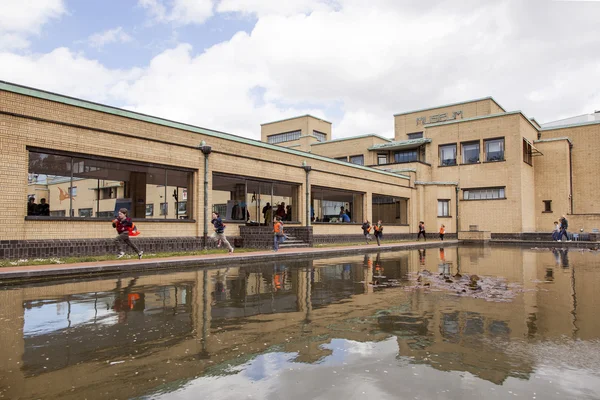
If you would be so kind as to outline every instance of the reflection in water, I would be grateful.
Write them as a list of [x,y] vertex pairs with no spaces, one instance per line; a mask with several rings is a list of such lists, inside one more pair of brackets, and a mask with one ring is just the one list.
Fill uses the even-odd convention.
[[[600,281],[599,256],[592,252],[534,251],[516,248],[452,247],[437,249],[427,258],[424,250],[342,257],[300,262],[282,262],[134,276],[14,288],[0,292],[0,332],[5,344],[0,349],[0,394],[6,398],[126,398],[146,396],[153,398],[238,398],[242,397],[295,399],[351,397],[358,393],[386,398],[412,397],[481,398],[495,392],[502,398],[512,394],[552,398],[599,398],[600,380],[596,367],[600,362],[600,324],[596,315],[600,302],[596,292]],[[444,276],[469,275],[500,276],[524,289],[510,302],[489,302],[447,292],[414,287],[416,273],[423,270]]]

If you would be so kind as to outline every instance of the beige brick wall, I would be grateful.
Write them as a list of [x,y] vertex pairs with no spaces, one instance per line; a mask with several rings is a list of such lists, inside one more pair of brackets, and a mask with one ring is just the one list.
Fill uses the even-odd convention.
[[[269,136],[276,134],[301,130],[303,136],[313,135],[313,130],[326,134],[327,140],[331,140],[331,123],[308,115],[274,122],[261,125],[261,141],[267,143],[268,137]],[[304,151],[308,151],[308,149],[303,149]]]
[[600,197],[597,190],[600,186],[600,176],[597,172],[600,167],[600,128],[600,124],[591,124],[582,126],[542,131],[542,139],[562,137],[569,137],[573,144],[571,152],[572,160],[573,182],[573,210],[570,211],[577,214],[592,213],[600,213]]
[[462,111],[462,115],[461,119],[465,119],[480,116],[503,112],[501,108],[491,99],[483,99],[483,100],[468,102],[451,106],[443,107],[437,107],[410,113],[398,115],[394,116],[395,134],[395,140],[405,140],[409,137],[406,134],[424,131],[424,128],[428,125],[417,124],[417,119],[423,117],[429,122],[431,116],[446,113],[451,119],[454,112]]
[[[311,184],[366,193],[366,187],[382,194],[409,198],[412,192],[408,180],[343,164],[308,158],[301,154],[296,154],[231,140],[224,134],[204,134],[133,119],[47,100],[4,91],[0,91],[0,111],[84,126],[79,127],[15,116],[0,114],[0,149],[3,155],[0,161],[0,186],[4,189],[0,198],[0,239],[93,238],[112,236],[114,232],[109,223],[94,221],[53,221],[25,220],[26,212],[28,161],[26,146],[30,146],[71,152],[195,169],[194,186],[188,195],[195,200],[187,209],[198,223],[178,222],[174,223],[140,222],[140,227],[145,237],[170,236],[201,236],[203,232],[203,202],[201,196],[203,189],[204,157],[197,147],[203,139],[214,149],[209,158],[209,188],[212,188],[212,173],[217,172],[303,184],[307,178],[302,166],[303,160],[312,166]],[[237,235],[237,227],[228,225],[228,235]],[[300,203],[304,203],[304,190],[302,186]],[[300,215],[304,218],[306,208],[301,208]],[[100,130],[122,133],[128,136],[104,132]],[[162,140],[162,143],[148,139]]]
[[376,136],[366,136],[353,139],[338,140],[336,141],[312,145],[310,149],[311,153],[321,155],[332,158],[347,157],[359,155],[363,155],[364,159],[364,165],[369,165],[373,166],[377,165],[377,156],[378,152],[366,150],[370,147],[376,144],[386,143],[388,142]]
[[[569,141],[565,140],[549,142],[541,142],[534,144],[544,155],[534,158],[535,172],[535,201],[536,231],[541,232],[545,231],[550,232],[553,228],[552,224],[559,219],[562,214],[567,214],[570,209],[570,201],[569,197],[570,191],[569,157]],[[544,200],[552,200],[552,213],[544,213]]]

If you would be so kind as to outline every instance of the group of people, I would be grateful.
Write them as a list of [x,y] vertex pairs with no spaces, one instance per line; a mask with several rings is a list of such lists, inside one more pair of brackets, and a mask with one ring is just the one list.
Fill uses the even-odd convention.
[[278,204],[274,212],[272,207],[269,201],[265,205],[262,210],[263,218],[265,222],[265,225],[270,225],[273,221],[273,217],[278,217],[282,221],[292,221],[292,208],[290,204],[286,206],[285,202]]
[[48,203],[47,203],[45,198],[41,199],[39,204],[35,203],[35,197],[30,197],[28,201],[27,208],[27,216],[50,216],[50,208]]
[[368,220],[364,220],[363,224],[362,224],[361,228],[365,237],[366,244],[369,244],[369,241],[372,240],[370,233],[373,228],[375,238],[377,242],[378,246],[380,246],[383,232],[383,227],[381,219],[374,225],[372,227]]
[[[425,225],[424,221],[420,221],[418,227],[418,231],[417,240],[418,242],[421,236],[422,236],[424,241],[426,241],[426,232]],[[444,241],[445,231],[445,226],[443,223],[440,227],[439,232],[439,236],[440,240]]]
[[552,239],[557,242],[562,241],[563,236],[567,238],[567,241],[571,241],[569,238],[567,231],[568,227],[568,221],[564,215],[558,220],[560,221],[554,221],[554,229],[552,235]]

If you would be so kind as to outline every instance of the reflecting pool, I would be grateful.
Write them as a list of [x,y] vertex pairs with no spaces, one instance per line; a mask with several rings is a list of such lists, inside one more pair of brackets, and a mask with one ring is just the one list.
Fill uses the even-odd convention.
[[318,259],[307,261],[233,265],[226,268],[179,270],[166,273],[126,274],[115,277],[6,287],[0,290],[0,397],[14,399],[339,399],[479,399],[483,398],[600,399],[600,253],[594,251],[465,246]]

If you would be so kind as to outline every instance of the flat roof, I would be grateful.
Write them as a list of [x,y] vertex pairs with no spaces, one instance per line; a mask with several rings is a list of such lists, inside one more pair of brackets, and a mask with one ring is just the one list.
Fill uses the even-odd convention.
[[409,176],[404,176],[383,171],[374,168],[362,166],[332,159],[324,156],[317,155],[302,151],[274,145],[228,133],[208,129],[184,123],[178,122],[141,113],[122,109],[51,92],[24,86],[0,80],[0,91],[4,91],[60,103],[72,106],[154,124],[228,140],[276,151],[296,155],[310,159],[334,163],[350,167],[395,177],[400,177],[410,181]]
[[545,128],[541,127],[540,131],[548,131],[562,129],[576,127],[590,125],[600,124],[600,121],[587,121],[585,122],[577,123],[565,125],[550,127]]
[[355,136],[344,138],[334,139],[327,141],[315,143],[311,144],[311,146],[317,145],[328,144],[334,142],[338,142],[357,139],[360,139],[368,137],[376,137],[382,139],[386,141],[391,142],[393,139],[383,137],[379,135],[373,134],[366,134],[364,135]]
[[548,142],[561,141],[565,140],[572,144],[572,142],[570,138],[566,137],[556,137],[558,138],[553,138],[541,139],[535,140],[534,143],[543,143]]
[[532,121],[525,115],[524,115],[522,111],[518,110],[517,111],[505,112],[496,114],[492,114],[481,116],[479,116],[463,119],[452,120],[435,123],[429,124],[424,127],[427,128],[446,125],[457,123],[467,122],[472,121],[485,119],[490,118],[495,118],[504,116],[515,115],[521,115],[537,132],[541,129],[534,125]]
[[394,141],[389,143],[377,144],[372,146],[367,149],[369,150],[386,150],[404,148],[408,149],[411,148],[418,147],[424,144],[431,143],[433,139],[427,138],[420,138],[416,139],[410,139],[402,141]]
[[328,121],[321,118],[316,117],[309,114],[307,114],[305,115],[297,116],[270,122],[264,123],[260,125],[262,126],[287,121],[297,119],[308,117],[325,122],[331,124],[333,124],[332,123]]
[[459,102],[443,105],[415,110],[411,111],[394,114],[394,117],[404,115],[425,111],[441,108],[454,106],[458,105],[471,103],[486,100],[492,100],[497,105],[504,111],[506,111],[493,97],[489,96],[487,97]]

